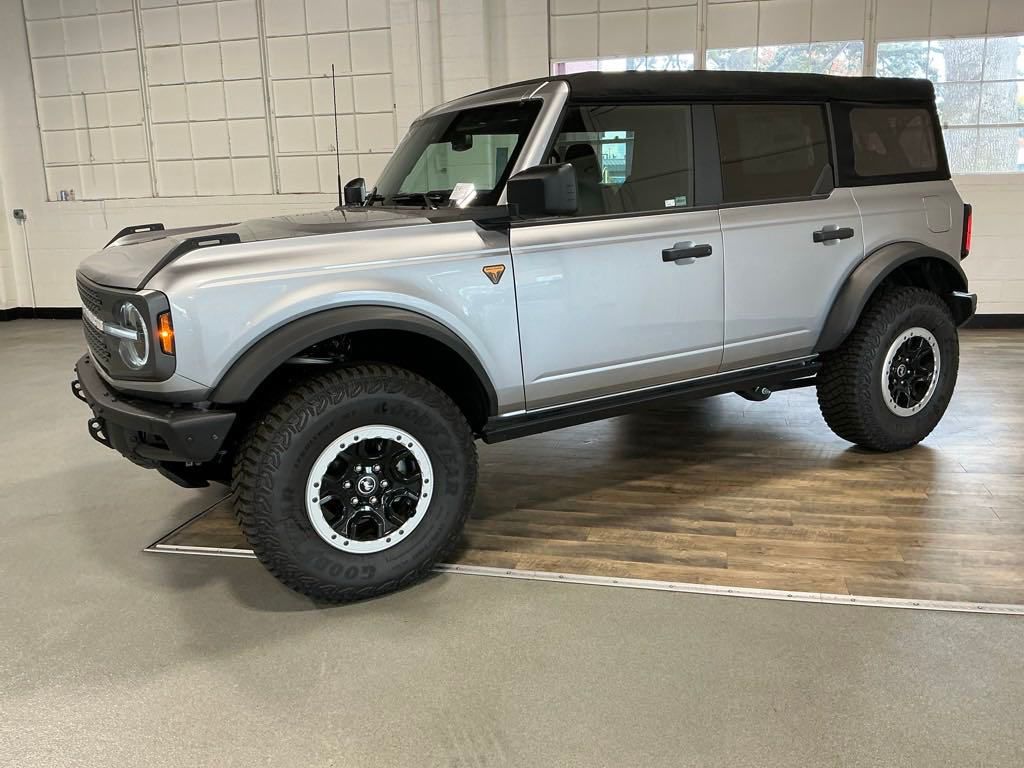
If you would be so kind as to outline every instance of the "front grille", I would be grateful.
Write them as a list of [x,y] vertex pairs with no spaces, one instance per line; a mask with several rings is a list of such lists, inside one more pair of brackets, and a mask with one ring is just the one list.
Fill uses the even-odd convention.
[[101,316],[102,312],[103,303],[99,293],[90,287],[81,280],[78,280],[78,287],[83,306],[90,310],[94,315]]
[[91,324],[88,320],[83,319],[83,326],[85,333],[85,337],[93,357],[97,361],[105,368],[109,365],[111,355],[108,348],[105,335]]

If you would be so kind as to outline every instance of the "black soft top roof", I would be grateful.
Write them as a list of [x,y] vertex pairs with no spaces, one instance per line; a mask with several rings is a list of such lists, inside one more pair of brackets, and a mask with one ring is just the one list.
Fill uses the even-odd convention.
[[828,101],[878,102],[882,103],[934,102],[934,91],[931,81],[920,79],[830,76],[814,74],[706,71],[687,72],[585,72],[524,81],[522,85],[560,80],[568,82],[573,101],[607,100],[649,102],[665,100],[722,101],[738,100],[815,102]]

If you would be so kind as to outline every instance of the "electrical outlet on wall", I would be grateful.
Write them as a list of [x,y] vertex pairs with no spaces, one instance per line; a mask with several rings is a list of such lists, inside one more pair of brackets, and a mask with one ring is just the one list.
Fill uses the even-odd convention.
[[12,210],[13,218],[17,221],[23,221],[27,220],[27,215],[24,210],[20,208],[16,208]]

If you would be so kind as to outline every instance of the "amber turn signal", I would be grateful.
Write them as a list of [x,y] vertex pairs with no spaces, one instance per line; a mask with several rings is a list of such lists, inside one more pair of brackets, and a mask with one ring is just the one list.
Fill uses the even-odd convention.
[[174,355],[174,332],[169,311],[158,314],[157,323],[157,332],[160,348],[163,353],[169,355]]

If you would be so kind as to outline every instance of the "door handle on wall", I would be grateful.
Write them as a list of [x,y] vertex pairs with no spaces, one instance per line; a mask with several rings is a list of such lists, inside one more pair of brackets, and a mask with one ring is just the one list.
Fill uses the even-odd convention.
[[711,244],[699,244],[695,245],[692,241],[678,242],[671,248],[663,249],[662,254],[663,262],[676,262],[681,260],[697,258],[703,258],[712,255],[713,250]]
[[828,243],[833,241],[852,238],[855,233],[853,228],[849,227],[836,227],[830,225],[812,233],[814,243]]

